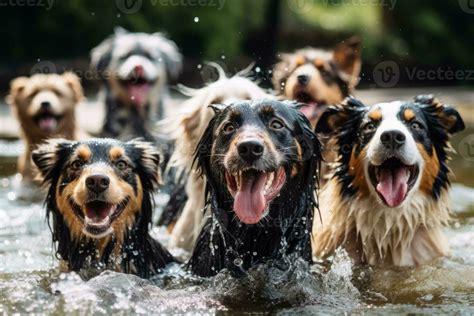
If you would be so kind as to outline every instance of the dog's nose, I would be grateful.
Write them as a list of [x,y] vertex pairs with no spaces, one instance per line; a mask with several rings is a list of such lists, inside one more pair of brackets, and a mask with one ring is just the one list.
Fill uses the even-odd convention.
[[306,85],[309,81],[309,77],[310,76],[302,74],[304,75],[298,75],[297,77],[298,83],[302,85]]
[[94,175],[88,176],[85,181],[86,182],[86,186],[89,190],[94,192],[96,193],[100,193],[107,189],[110,183],[110,180],[108,176],[100,174],[96,174]]
[[391,130],[393,131],[386,131],[382,133],[380,138],[382,143],[386,148],[391,149],[397,149],[401,147],[405,142],[406,138],[405,134],[401,132],[396,130]]
[[51,107],[51,103],[48,101],[42,101],[40,104],[41,108],[43,109],[47,109]]
[[241,158],[249,162],[251,162],[257,160],[262,156],[264,151],[264,147],[262,142],[257,140],[247,140],[249,141],[244,141],[238,144],[237,147],[239,155]]

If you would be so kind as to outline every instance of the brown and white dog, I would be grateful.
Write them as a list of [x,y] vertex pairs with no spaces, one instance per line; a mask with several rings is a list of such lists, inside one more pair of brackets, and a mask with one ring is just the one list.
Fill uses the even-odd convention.
[[418,96],[412,101],[398,101],[367,106],[354,99],[348,99],[341,105],[329,107],[319,120],[316,131],[323,134],[328,134],[335,138],[338,146],[338,158],[332,179],[325,185],[320,195],[320,208],[322,212],[322,226],[319,218],[314,219],[313,232],[313,254],[318,257],[328,257],[340,246],[346,249],[355,262],[376,265],[410,266],[423,264],[448,253],[448,246],[441,230],[450,218],[448,198],[449,181],[448,154],[451,150],[448,137],[464,129],[463,120],[454,108],[446,106],[431,96]]
[[183,172],[187,175],[185,186],[188,197],[181,214],[172,230],[170,246],[179,247],[189,250],[191,249],[199,233],[204,216],[203,212],[205,194],[203,180],[193,166],[194,153],[201,138],[210,121],[214,116],[214,111],[208,107],[212,104],[224,104],[228,105],[234,102],[245,100],[270,99],[275,98],[268,94],[255,83],[243,76],[248,70],[242,71],[233,77],[228,78],[219,66],[211,63],[219,70],[219,79],[205,87],[197,90],[182,87],[182,92],[192,98],[185,101],[182,107],[185,112],[168,124],[174,132],[172,137],[175,141],[175,148],[168,165],[177,169],[178,173]]
[[273,72],[273,83],[274,89],[286,99],[294,100],[307,105],[301,110],[315,127],[318,118],[325,109],[327,105],[339,103],[346,97],[350,95],[359,81],[359,75],[361,67],[360,46],[360,42],[358,38],[353,37],[336,46],[333,50],[326,50],[314,48],[306,48],[297,50],[293,53],[280,54],[280,63],[275,65]]
[[92,50],[91,55],[91,66],[99,75],[102,80],[103,91],[105,95],[106,116],[101,136],[128,140],[138,137],[142,137],[150,141],[154,141],[151,131],[153,123],[163,117],[163,104],[168,96],[168,79],[177,77],[181,70],[182,57],[175,43],[160,33],[149,34],[145,33],[135,33],[129,32],[122,28],[117,27],[112,35]]
[[22,175],[25,180],[32,180],[34,171],[31,161],[31,153],[37,146],[48,138],[61,137],[71,140],[76,140],[85,136],[78,128],[76,124],[75,113],[76,105],[84,99],[82,87],[79,79],[74,73],[65,73],[61,75],[57,74],[36,74],[30,77],[18,77],[11,82],[10,92],[6,99],[20,124],[22,135],[26,148],[23,154],[19,157],[18,166],[18,170]]

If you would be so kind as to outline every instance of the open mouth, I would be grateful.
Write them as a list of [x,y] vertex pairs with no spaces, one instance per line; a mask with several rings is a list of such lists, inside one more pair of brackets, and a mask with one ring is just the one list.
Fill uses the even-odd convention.
[[372,184],[385,204],[390,207],[398,207],[403,203],[416,182],[419,174],[419,167],[416,165],[407,165],[398,159],[396,158],[390,158],[379,166],[371,165],[369,167],[369,175]]
[[295,98],[299,103],[302,103],[307,105],[299,109],[310,121],[315,119],[320,115],[323,110],[326,103],[322,101],[315,100],[309,93],[302,91],[296,93]]
[[51,133],[55,132],[59,124],[61,117],[62,116],[56,115],[48,111],[43,111],[36,115],[35,115],[33,119],[37,125],[40,130],[46,133]]
[[124,209],[128,203],[128,198],[117,204],[112,204],[104,201],[98,200],[91,201],[87,202],[84,206],[84,216],[83,221],[84,225],[83,232],[88,235],[95,238],[100,238],[105,236],[112,232],[111,224],[117,219]]
[[232,174],[226,171],[226,180],[228,189],[234,199],[234,211],[241,222],[248,224],[256,224],[265,216],[270,202],[279,194],[286,180],[286,175],[283,167],[279,167],[276,171],[263,171],[251,168]]
[[120,81],[125,88],[132,103],[138,106],[142,106],[146,104],[150,90],[154,82],[147,79],[143,77],[132,77]]

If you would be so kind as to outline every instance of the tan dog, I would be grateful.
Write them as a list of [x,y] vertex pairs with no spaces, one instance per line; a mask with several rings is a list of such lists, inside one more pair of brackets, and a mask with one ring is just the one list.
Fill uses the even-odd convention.
[[31,180],[33,177],[33,167],[31,161],[31,153],[37,146],[48,138],[61,137],[71,140],[76,140],[85,135],[76,127],[75,112],[75,108],[78,103],[82,101],[84,97],[80,80],[74,73],[65,73],[61,75],[55,74],[37,74],[30,77],[18,77],[11,82],[10,92],[6,99],[20,124],[22,137],[24,141],[26,148],[23,154],[19,157],[18,166],[18,170],[22,175],[24,179]]
[[279,63],[275,65],[273,72],[273,81],[274,89],[286,99],[294,100],[308,105],[301,110],[315,127],[318,118],[325,109],[327,105],[339,103],[346,97],[352,93],[359,80],[359,75],[361,67],[360,46],[360,40],[354,37],[347,40],[338,45],[332,50],[324,50],[310,47],[298,50],[293,53],[281,54]]
[[454,108],[446,106],[431,96],[418,96],[412,101],[398,101],[367,106],[354,99],[348,99],[344,105],[330,107],[322,116],[316,128],[316,132],[331,135],[337,140],[338,158],[332,179],[323,187],[320,197],[321,223],[319,217],[315,217],[313,228],[313,254],[318,257],[328,257],[340,246],[346,249],[355,262],[376,265],[410,266],[423,264],[448,253],[448,246],[442,228],[450,218],[448,192],[450,184],[448,164],[450,148],[449,140],[450,136],[465,129],[463,120]]
[[254,100],[274,97],[268,94],[249,79],[243,77],[244,71],[231,78],[227,78],[223,71],[218,66],[219,74],[219,79],[206,87],[196,90],[183,87],[182,91],[191,98],[184,103],[182,108],[187,111],[169,124],[174,132],[175,144],[175,149],[170,159],[169,165],[189,175],[186,179],[186,192],[188,197],[183,210],[172,231],[170,246],[179,247],[189,250],[193,245],[199,233],[204,216],[203,212],[204,204],[204,182],[196,170],[192,168],[194,152],[203,133],[214,115],[214,111],[208,107],[212,104],[229,104],[241,100]]

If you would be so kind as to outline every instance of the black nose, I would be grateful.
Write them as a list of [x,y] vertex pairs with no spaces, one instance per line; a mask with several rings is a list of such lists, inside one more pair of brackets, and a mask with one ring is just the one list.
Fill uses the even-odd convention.
[[309,76],[307,75],[298,75],[297,77],[298,83],[302,85],[306,85],[309,81]]
[[42,109],[47,109],[51,107],[51,103],[48,101],[44,101],[40,103],[40,105]]
[[254,161],[258,159],[262,156],[264,151],[264,147],[262,142],[258,140],[250,140],[248,141],[244,141],[238,144],[237,147],[239,155],[241,158],[249,162],[250,162]]
[[110,180],[108,176],[103,175],[99,174],[95,174],[95,175],[88,176],[85,181],[86,185],[86,186],[89,190],[94,192],[96,193],[100,193],[107,189],[110,183]]
[[405,142],[406,140],[406,136],[402,132],[394,130],[390,131],[387,131],[383,132],[380,138],[382,143],[386,148],[391,149],[397,149],[401,147]]

